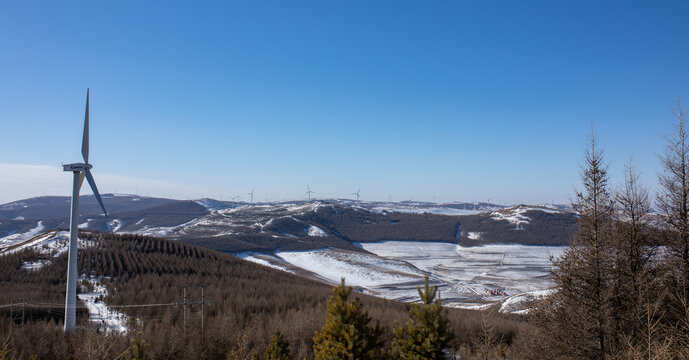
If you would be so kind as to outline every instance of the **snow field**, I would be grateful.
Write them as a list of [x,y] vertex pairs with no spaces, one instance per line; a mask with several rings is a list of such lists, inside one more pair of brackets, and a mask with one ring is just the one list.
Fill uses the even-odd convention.
[[372,254],[335,249],[293,252],[277,252],[275,256],[290,264],[316,274],[330,283],[338,283],[343,276],[347,284],[364,288],[364,292],[386,298],[413,302],[418,301],[417,286],[422,285],[424,275],[429,274],[431,283],[438,286],[444,304],[448,306],[475,309],[480,309],[503,302],[502,311],[516,312],[525,310],[518,304],[529,301],[530,296],[537,296],[550,287],[549,274],[551,256],[558,257],[566,247],[551,246],[491,245],[476,247],[464,247],[449,243],[396,241],[356,244]]
[[407,263],[392,259],[385,259],[374,255],[338,249],[328,249],[324,250],[290,252],[277,252],[276,255],[290,264],[317,274],[324,279],[332,283],[339,283],[342,277],[345,277],[346,283],[353,286],[372,287],[398,284],[408,282],[416,282],[423,277],[424,273]]

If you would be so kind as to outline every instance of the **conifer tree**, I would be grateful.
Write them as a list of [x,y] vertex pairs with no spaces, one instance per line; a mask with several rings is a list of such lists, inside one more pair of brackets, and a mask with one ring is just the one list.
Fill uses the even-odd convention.
[[395,337],[392,342],[391,355],[396,359],[408,360],[435,359],[445,359],[444,349],[455,336],[449,320],[443,310],[441,300],[437,294],[438,290],[437,286],[429,287],[429,277],[425,276],[423,289],[417,288],[422,304],[411,304],[410,309],[411,319],[403,326],[396,327],[393,331]]
[[130,341],[130,348],[127,350],[125,358],[129,360],[144,360],[149,358],[148,353],[148,344],[143,340],[142,336],[141,331],[138,331],[135,338]]
[[327,303],[327,320],[321,331],[316,333],[314,337],[314,351],[316,360],[333,360],[337,359],[358,360],[379,359],[383,356],[381,335],[384,331],[377,320],[374,326],[368,326],[372,319],[361,303],[358,298],[349,299],[353,289],[345,285],[345,279],[342,278],[341,284],[333,288],[332,294]]
[[291,359],[288,341],[284,339],[284,338],[279,329],[276,329],[270,339],[270,342],[266,350],[265,355],[266,360],[289,360]]
[[689,293],[689,133],[686,122],[686,115],[679,101],[674,114],[677,121],[674,135],[667,138],[666,153],[660,158],[663,171],[659,176],[659,181],[661,189],[658,199],[658,204],[665,216],[665,220],[670,230],[669,244],[674,256],[680,275],[678,279],[684,293]]
[[560,258],[554,261],[552,273],[555,291],[550,297],[540,303],[537,310],[532,317],[536,332],[532,337],[536,340],[531,343],[533,353],[528,358],[571,358],[604,359],[609,350],[609,313],[611,281],[610,271],[614,264],[612,260],[613,224],[613,205],[608,188],[608,175],[602,152],[598,147],[596,134],[592,131],[588,138],[584,164],[580,174],[585,191],[576,193],[576,200],[573,206],[579,215],[577,232],[570,245]]
[[615,238],[613,243],[614,261],[612,272],[613,281],[610,296],[611,330],[612,344],[615,348],[610,351],[615,353],[628,339],[640,336],[642,328],[639,324],[638,315],[643,312],[642,306],[648,292],[657,292],[652,289],[653,281],[649,281],[649,261],[655,244],[650,229],[650,220],[651,206],[647,189],[639,184],[639,175],[630,163],[625,169],[625,182],[615,196],[616,209]]

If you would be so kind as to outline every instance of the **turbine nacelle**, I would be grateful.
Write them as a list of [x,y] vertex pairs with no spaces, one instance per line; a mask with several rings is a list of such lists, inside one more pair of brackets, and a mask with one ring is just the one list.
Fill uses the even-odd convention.
[[71,164],[63,164],[63,171],[78,172],[86,171],[90,170],[93,166],[91,164],[85,163],[73,163]]

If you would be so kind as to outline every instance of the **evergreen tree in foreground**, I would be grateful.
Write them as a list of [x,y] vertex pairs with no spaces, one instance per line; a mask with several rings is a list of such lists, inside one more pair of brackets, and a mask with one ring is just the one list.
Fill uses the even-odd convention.
[[284,338],[280,331],[277,328],[270,339],[270,342],[266,350],[265,355],[266,360],[289,360],[291,359],[290,355],[289,344]]
[[598,147],[596,135],[593,131],[588,138],[584,164],[581,170],[581,179],[585,190],[577,193],[576,201],[572,205],[579,215],[578,230],[567,249],[560,258],[554,261],[552,273],[555,292],[539,304],[536,310],[531,316],[536,332],[530,338],[533,353],[524,357],[531,359],[555,358],[560,359],[592,359],[603,360],[610,352],[610,318],[611,292],[613,281],[611,270],[615,268],[613,233],[613,203],[608,188],[608,175],[602,152]]
[[436,295],[439,288],[429,286],[429,280],[427,275],[424,281],[424,288],[417,288],[423,304],[411,304],[410,311],[411,318],[405,326],[397,327],[393,330],[395,337],[392,343],[391,355],[396,359],[410,360],[431,359],[445,359],[444,350],[455,335],[451,328],[449,320],[443,310],[440,297]]
[[148,344],[143,340],[142,336],[141,331],[138,331],[135,338],[130,340],[130,347],[125,354],[125,358],[129,360],[144,360],[149,358],[148,353]]
[[374,326],[368,326],[372,319],[364,309],[358,298],[349,300],[353,288],[345,286],[345,281],[342,277],[341,284],[333,288],[332,295],[327,303],[327,320],[322,330],[314,335],[314,351],[316,360],[335,359],[360,360],[379,359],[383,356],[381,335],[384,331],[377,320]]

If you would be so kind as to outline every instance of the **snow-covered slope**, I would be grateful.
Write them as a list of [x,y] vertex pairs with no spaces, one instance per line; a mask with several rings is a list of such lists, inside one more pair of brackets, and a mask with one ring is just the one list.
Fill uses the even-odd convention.
[[337,249],[327,249],[308,251],[279,251],[272,255],[257,255],[260,259],[252,259],[245,254],[238,254],[242,258],[286,271],[289,266],[290,272],[299,273],[298,268],[305,271],[301,273],[336,285],[343,276],[347,283],[373,295],[404,301],[418,301],[417,286],[422,285],[424,275],[429,275],[432,284],[439,286],[443,302],[447,306],[475,309],[501,303],[501,311],[523,313],[527,311],[533,298],[545,294],[550,286],[549,273],[551,257],[558,257],[566,247],[527,246],[517,245],[492,245],[476,247],[466,247],[445,243],[394,241],[358,244],[369,253],[356,252]]

